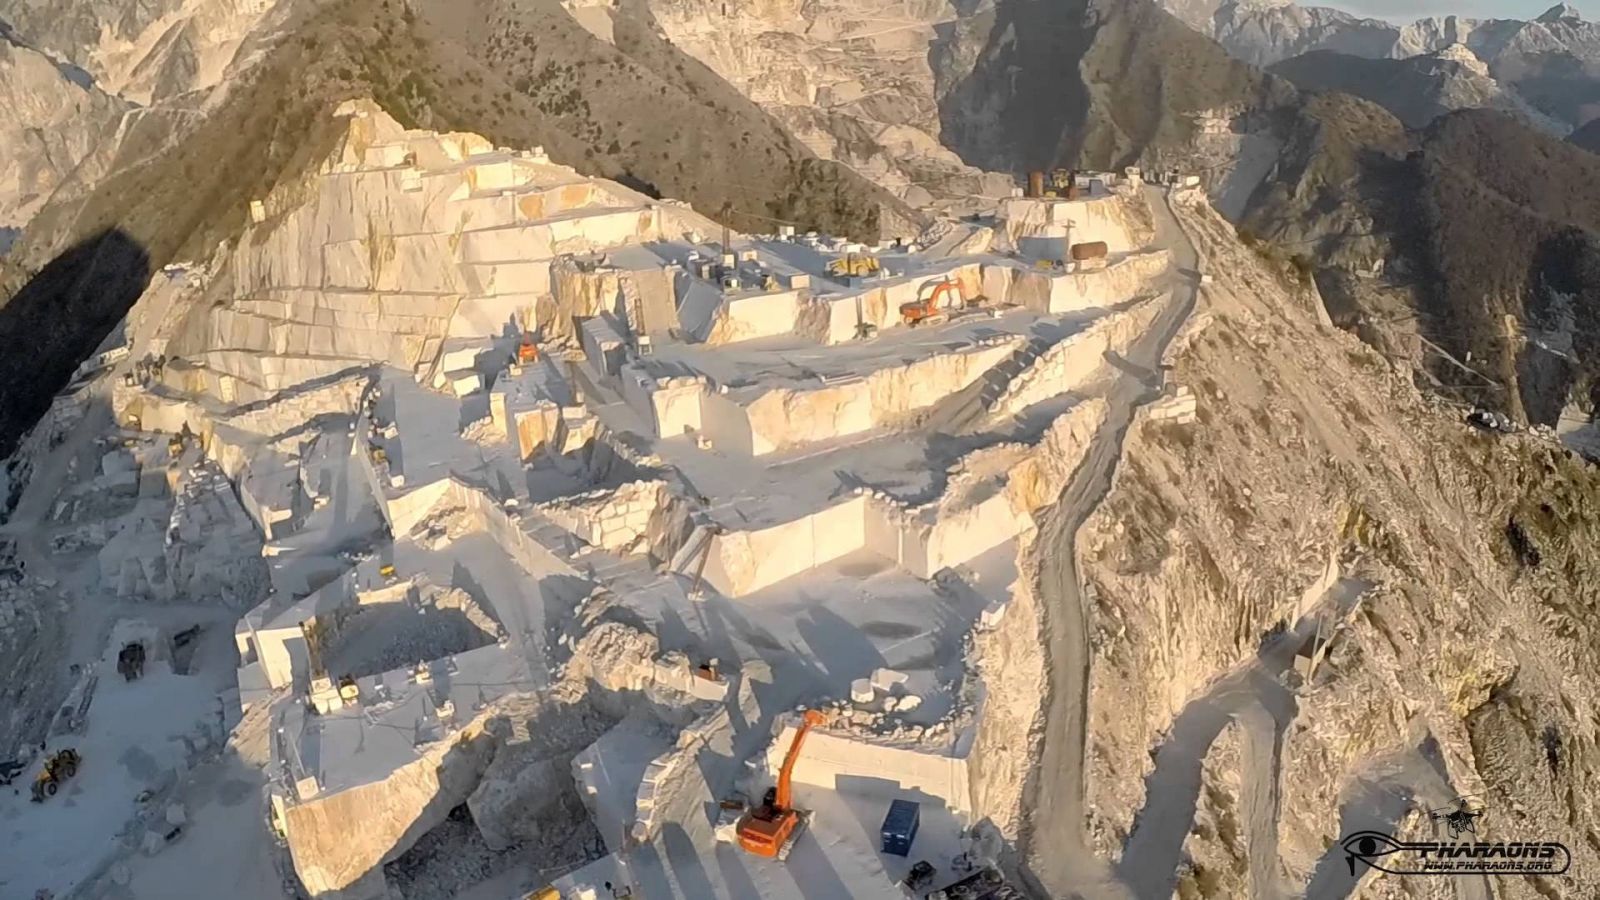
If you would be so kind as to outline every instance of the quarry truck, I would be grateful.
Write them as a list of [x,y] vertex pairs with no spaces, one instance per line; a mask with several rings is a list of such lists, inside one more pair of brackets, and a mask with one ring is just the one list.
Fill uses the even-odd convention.
[[117,663],[118,672],[128,681],[133,681],[142,676],[146,655],[143,643],[135,641],[126,644],[119,653]]
[[783,761],[776,786],[768,790],[763,804],[746,812],[738,823],[736,832],[740,846],[752,855],[784,861],[805,825],[810,813],[792,808],[791,775],[809,730],[826,722],[825,716],[817,710],[807,710]]

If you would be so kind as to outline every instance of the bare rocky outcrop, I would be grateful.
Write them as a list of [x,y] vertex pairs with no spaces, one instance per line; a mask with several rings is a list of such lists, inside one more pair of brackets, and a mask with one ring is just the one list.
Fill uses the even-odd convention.
[[0,121],[0,255],[11,242],[6,233],[19,231],[108,130],[114,127],[127,105],[82,79],[74,80],[70,70],[43,53],[0,34],[0,107],[8,111]]
[[943,52],[965,20],[987,5],[941,0],[914,0],[870,8],[843,0],[806,3],[788,2],[720,3],[715,0],[647,0],[649,18],[677,46],[703,63],[763,108],[820,157],[838,160],[914,204],[937,202],[961,204],[967,194],[1007,195],[1013,179],[976,170],[943,139],[939,95],[941,86],[962,75],[946,65],[960,57]]
[[1270,67],[1269,71],[1289,79],[1305,91],[1337,90],[1362,97],[1388,109],[1410,128],[1423,128],[1438,117],[1458,109],[1496,109],[1515,115],[1541,130],[1560,135],[1568,132],[1572,126],[1543,113],[1491,75],[1488,66],[1463,44],[1453,44],[1440,51],[1400,60],[1371,59],[1330,51],[1315,51],[1285,60]]
[[[1416,809],[1459,795],[1479,795],[1493,811],[1479,837],[1509,839],[1534,835],[1584,846],[1600,815],[1589,801],[1597,768],[1587,676],[1599,662],[1587,638],[1589,607],[1600,599],[1591,578],[1597,475],[1558,447],[1531,438],[1484,438],[1423,399],[1404,374],[1348,336],[1317,325],[1293,297],[1295,282],[1253,260],[1209,207],[1196,201],[1183,216],[1217,281],[1202,292],[1208,324],[1174,355],[1171,378],[1196,390],[1199,419],[1192,425],[1136,421],[1111,495],[1087,523],[1077,544],[1094,599],[1088,611],[1091,662],[1086,756],[1091,843],[1110,859],[1130,847],[1168,849],[1124,860],[1126,866],[1173,866],[1185,896],[1238,896],[1256,851],[1240,835],[1274,836],[1289,885],[1329,890],[1327,855],[1370,789],[1399,800],[1388,826],[1417,830]],[[1275,703],[1260,763],[1235,762],[1226,723],[1251,727],[1245,708],[1215,701],[1251,666],[1268,675],[1251,694]],[[1314,676],[1269,651],[1313,609],[1339,610]],[[1173,765],[1189,749],[1195,766],[1198,814],[1175,846],[1149,830],[1196,810],[1173,802]],[[1585,896],[1596,888],[1592,875],[1575,870],[1562,877],[1497,879],[1504,896]],[[1258,775],[1282,792],[1276,813],[1260,803]],[[1321,591],[1331,557],[1352,588]],[[1401,886],[1378,880],[1375,896],[1389,896]],[[1194,737],[1204,717],[1212,716],[1210,738]]]
[[528,695],[502,706],[503,720],[496,735],[501,745],[466,802],[474,822],[491,850],[504,850],[518,843],[546,840],[561,832],[590,829],[587,813],[576,791],[571,772],[571,757],[614,725],[617,719],[594,708],[582,691],[566,684],[544,695]]
[[142,105],[221,83],[230,66],[258,48],[250,35],[263,20],[295,5],[289,0],[159,0],[151,3],[128,0],[87,0],[66,11],[56,5],[17,0],[0,2],[0,18],[35,45],[72,64],[102,90]]
[[[1453,15],[1426,17],[1405,24],[1354,15],[1330,8],[1284,2],[1218,2],[1214,0],[1161,0],[1163,6],[1203,33],[1213,37],[1237,58],[1258,66],[1267,66],[1320,50],[1371,60],[1403,60],[1445,53],[1458,45],[1482,60],[1485,75],[1497,80],[1509,93],[1504,102],[1535,110],[1532,116],[1542,126],[1564,132],[1600,114],[1595,103],[1596,85],[1600,83],[1600,25],[1585,20],[1572,5],[1558,4],[1532,20],[1467,18]],[[1349,64],[1357,69],[1369,68],[1353,60]]]
[[299,878],[313,894],[356,897],[381,896],[380,864],[397,857],[471,795],[496,753],[495,739],[483,730],[491,717],[485,712],[466,727],[457,741],[432,744],[413,762],[389,774],[387,778],[311,802],[289,806],[284,813],[290,838],[289,847]]

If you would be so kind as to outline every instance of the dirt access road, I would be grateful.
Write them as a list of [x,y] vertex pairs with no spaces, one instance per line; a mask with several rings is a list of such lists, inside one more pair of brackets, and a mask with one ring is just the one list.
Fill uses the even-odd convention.
[[1162,378],[1159,367],[1162,355],[1194,308],[1198,289],[1198,254],[1171,211],[1165,189],[1149,185],[1145,190],[1156,226],[1156,244],[1171,252],[1170,296],[1164,308],[1118,366],[1107,394],[1107,419],[1093,439],[1084,460],[1041,526],[1037,545],[1042,549],[1038,591],[1044,628],[1048,677],[1041,759],[1024,798],[1025,819],[1020,842],[1030,888],[1036,896],[1063,898],[1088,885],[1100,885],[1094,896],[1123,895],[1104,866],[1083,847],[1083,767],[1089,658],[1083,599],[1075,555],[1075,534],[1108,493],[1136,408],[1158,397]]

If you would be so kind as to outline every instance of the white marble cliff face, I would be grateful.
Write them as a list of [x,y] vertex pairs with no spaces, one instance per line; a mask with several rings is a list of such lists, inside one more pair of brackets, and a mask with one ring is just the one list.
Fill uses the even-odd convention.
[[103,131],[115,124],[126,105],[92,86],[73,80],[74,73],[37,50],[0,38],[0,110],[6,110],[0,117],[0,229],[22,227],[56,187],[90,151]]
[[1196,0],[1159,0],[1166,9],[1215,38],[1234,55],[1254,64],[1265,65],[1314,50],[1331,50],[1372,58],[1403,58],[1440,52],[1454,44],[1465,45],[1494,71],[1517,55],[1539,52],[1568,52],[1584,63],[1600,63],[1600,25],[1583,20],[1571,7],[1556,7],[1534,20],[1476,19],[1453,16],[1433,16],[1405,24],[1360,17],[1334,9],[1285,2],[1250,0],[1217,3],[1198,0],[1210,13],[1195,14]]
[[104,91],[142,105],[192,90],[208,88],[221,82],[234,59],[249,56],[252,33],[265,17],[291,4],[272,0],[78,0],[66,3],[31,0],[0,0],[0,16],[24,41],[80,68]]
[[943,144],[939,95],[960,77],[961,53],[948,52],[961,37],[956,22],[982,15],[993,2],[959,3],[948,0],[907,0],[890,6],[866,6],[845,0],[726,2],[719,0],[649,0],[650,13],[675,46],[698,59],[760,105],[819,156],[844,162],[916,206],[962,193],[1008,192],[1010,179],[996,180],[967,165]]

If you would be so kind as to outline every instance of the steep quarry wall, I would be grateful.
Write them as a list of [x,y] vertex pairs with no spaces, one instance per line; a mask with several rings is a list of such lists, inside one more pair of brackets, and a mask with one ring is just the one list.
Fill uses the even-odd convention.
[[[562,608],[573,608],[588,595],[589,584],[577,571],[531,536],[542,524],[536,516],[513,517],[484,492],[453,478],[449,482],[448,502],[461,507],[475,524],[493,539],[525,573],[538,580],[540,594]],[[513,630],[518,623],[505,622],[506,628]]]
[[[884,787],[889,792],[918,790],[942,799],[957,813],[970,814],[973,809],[967,758],[881,745],[821,730],[813,730],[807,737],[804,748],[792,772],[793,781],[834,790],[851,784],[854,779],[878,779],[898,787]],[[768,749],[766,760],[769,773],[775,778],[796,732],[795,725],[786,725]]]
[[764,729],[777,710],[762,707],[756,691],[767,695],[772,685],[771,669],[757,660],[744,663],[735,689],[728,691],[712,711],[698,717],[680,732],[673,748],[652,760],[645,769],[633,799],[634,818],[624,841],[641,842],[654,840],[665,823],[686,820],[716,801],[728,797],[743,769],[739,762],[754,754],[769,732]]
[[903,325],[900,306],[925,298],[935,285],[948,279],[957,283],[962,299],[983,299],[992,305],[1014,305],[1045,316],[1110,308],[1146,292],[1169,267],[1169,254],[1164,250],[1130,252],[1102,266],[1069,272],[1058,269],[1041,270],[1012,260],[964,264],[943,272],[927,273],[845,294],[808,297],[798,306],[793,333],[828,345],[848,343],[860,338],[860,325],[871,324],[881,330]]
[[457,740],[428,745],[414,762],[394,771],[382,781],[284,807],[284,815],[289,851],[302,884],[316,897],[335,892],[344,900],[384,897],[380,866],[408,849],[421,836],[444,820],[450,811],[468,799],[493,757],[493,741],[484,736],[482,718],[463,728]]
[[1036,450],[1009,471],[1006,489],[1014,504],[1021,510],[1034,513],[1056,502],[1062,489],[1081,461],[1090,441],[1105,421],[1108,406],[1104,398],[1094,397],[1086,400],[1056,418],[1044,435]]
[[857,434],[886,425],[966,387],[1013,352],[1016,342],[999,341],[942,354],[900,366],[876,370],[861,379],[814,389],[799,390],[784,388],[768,391],[738,408],[743,415],[705,417],[707,432],[719,446],[748,447],[757,456],[817,441]]
[[539,506],[538,511],[552,522],[569,531],[591,546],[625,554],[648,552],[660,558],[668,558],[682,541],[688,525],[688,508],[662,480],[629,482],[613,490],[596,491],[564,498]]
[[711,226],[682,205],[659,202],[610,182],[586,179],[536,153],[498,150],[476,135],[406,131],[369,101],[342,106],[347,132],[321,170],[252,204],[253,225],[231,249],[209,292],[175,331],[167,351],[198,366],[194,387],[230,400],[250,400],[358,364],[380,362],[410,370],[431,369],[447,337],[486,337],[537,325],[553,336],[572,336],[574,318],[615,310],[621,292],[616,271],[586,272],[557,259]]
[[900,306],[924,298],[939,283],[949,280],[957,284],[962,298],[975,300],[983,295],[999,303],[1006,298],[1001,295],[984,295],[982,271],[990,266],[968,263],[940,271],[925,272],[880,283],[871,283],[863,289],[810,297],[797,309],[793,327],[794,333],[823,344],[847,343],[859,338],[859,325],[868,324],[883,329],[902,325]]
[[730,298],[723,301],[714,314],[703,339],[706,344],[719,345],[785,334],[793,332],[803,292],[799,290],[785,290],[768,293]]
[[[1075,406],[1052,423],[1037,449],[1013,444],[972,453],[938,499],[920,507],[908,507],[885,493],[862,489],[851,499],[767,529],[712,534],[703,575],[706,582],[728,597],[744,596],[861,550],[868,550],[920,578],[931,578],[944,569],[961,565],[1031,529],[1034,511],[1051,504],[1080,460],[1106,413],[1104,400],[1094,399]],[[677,563],[685,568],[698,560],[698,554]],[[994,457],[995,464],[978,464],[979,457]]]
[[894,562],[901,568],[917,577],[930,578],[943,569],[965,563],[986,551],[1013,539],[1027,524],[1025,515],[1015,508],[1004,492],[997,490],[976,503],[965,505],[946,504],[943,498],[925,507],[909,509],[884,496],[870,497],[866,522],[866,548]]
[[867,500],[863,497],[855,497],[823,510],[767,529],[724,533],[713,536],[703,576],[707,583],[728,597],[739,597],[805,572],[860,549],[866,544]]
[[1146,331],[1162,305],[1161,298],[1143,301],[1130,309],[1102,318],[1084,330],[1053,345],[1010,381],[993,406],[998,413],[1014,413],[1086,383],[1106,366],[1105,353],[1125,348]]
[[619,312],[622,294],[620,273],[612,269],[585,267],[570,259],[561,259],[547,266],[549,277],[549,296],[540,298],[537,313],[538,321],[543,325],[546,337],[577,338],[577,321],[607,313]]
[[1168,270],[1169,254],[1162,250],[1129,254],[1102,267],[1076,271],[1046,271],[1009,266],[985,266],[983,286],[985,296],[1001,296],[1007,302],[1040,314],[1062,314],[1115,306],[1148,291],[1156,279]]

